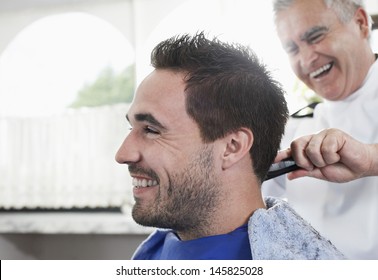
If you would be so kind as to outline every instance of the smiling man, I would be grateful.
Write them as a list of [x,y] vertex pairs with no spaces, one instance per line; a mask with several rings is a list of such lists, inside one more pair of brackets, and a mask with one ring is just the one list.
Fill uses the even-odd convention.
[[[377,55],[373,53],[369,43],[370,29],[370,19],[360,0],[274,0],[275,22],[278,36],[287,54],[294,72],[307,86],[324,99],[323,103],[317,105],[312,118],[290,119],[287,126],[281,147],[290,147],[292,141],[307,134],[311,135],[325,129],[336,128],[345,132],[357,140],[367,144],[378,143],[378,119],[375,114],[378,107],[378,68]],[[307,178],[290,181],[284,177],[263,183],[264,194],[283,195],[298,212],[325,236],[329,238],[349,259],[378,259],[378,177],[365,178],[346,183],[339,184]],[[321,145],[316,145],[319,149],[306,156],[308,158],[322,158],[322,152],[332,150],[331,141],[326,141]],[[320,172],[326,171],[324,166],[315,161],[313,163]],[[294,151],[297,155],[303,151]],[[316,176],[321,179],[327,176]]]
[[[325,99],[335,101],[344,99],[348,97],[360,88],[375,58],[367,39],[370,31],[368,16],[365,10],[357,6],[358,1],[291,0],[292,1],[276,1],[277,7],[279,2],[291,2],[290,8],[281,8],[276,14],[277,33],[285,50],[288,54],[292,68],[297,76],[310,88]],[[325,2],[329,2],[332,8],[328,8]]]
[[116,155],[116,161],[128,165],[133,180],[135,204],[132,211],[133,218],[139,224],[158,228],[135,252],[133,259],[335,259],[344,257],[334,246],[322,237],[284,202],[271,198],[263,199],[260,187],[277,152],[288,114],[283,91],[249,49],[220,42],[216,39],[207,40],[202,32],[192,37],[188,35],[169,39],[156,46],[152,53],[151,62],[155,70],[144,79],[138,88],[126,117],[132,128]]

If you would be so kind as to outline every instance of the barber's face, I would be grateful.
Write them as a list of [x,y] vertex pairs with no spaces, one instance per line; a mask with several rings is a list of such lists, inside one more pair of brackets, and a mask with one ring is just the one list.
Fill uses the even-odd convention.
[[116,155],[116,161],[128,164],[130,173],[133,179],[133,191],[135,202],[133,209],[133,218],[142,225],[167,228],[172,228],[179,231],[198,226],[208,219],[216,205],[219,198],[214,161],[213,146],[202,142],[198,125],[187,115],[185,107],[185,93],[184,74],[164,70],[154,70],[140,85],[127,115],[128,120],[132,128]]
[[295,1],[292,7],[278,13],[276,19],[276,23],[278,35],[284,48],[288,54],[292,68],[297,76],[310,88],[325,99],[332,100],[341,100],[347,97],[361,86],[366,74],[366,38],[368,35],[368,30],[365,13],[361,10],[357,11],[354,17],[350,22],[345,24],[341,23],[334,12],[326,7],[322,0],[312,0],[310,1]]

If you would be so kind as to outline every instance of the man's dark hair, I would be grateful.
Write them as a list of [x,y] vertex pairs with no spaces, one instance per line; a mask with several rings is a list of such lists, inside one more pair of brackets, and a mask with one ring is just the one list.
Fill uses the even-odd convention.
[[199,126],[203,141],[209,143],[225,136],[243,127],[250,129],[255,137],[250,153],[253,163],[253,169],[258,179],[262,182],[278,150],[288,116],[288,109],[282,88],[270,75],[265,66],[261,64],[256,56],[249,48],[236,44],[230,44],[220,41],[216,38],[208,40],[202,31],[193,36],[185,35],[173,37],[158,44],[151,53],[151,65],[156,69],[165,69],[186,73],[186,110],[188,114]]

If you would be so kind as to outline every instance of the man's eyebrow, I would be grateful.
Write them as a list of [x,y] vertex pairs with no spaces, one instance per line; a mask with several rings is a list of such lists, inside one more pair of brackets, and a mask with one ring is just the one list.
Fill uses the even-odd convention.
[[[139,113],[134,115],[135,119],[136,120],[140,122],[147,122],[163,130],[164,130],[168,129],[151,114],[147,113]],[[130,116],[126,115],[126,119],[130,122],[129,117]]]
[[307,30],[301,37],[300,35],[300,40],[303,41],[308,41],[309,38],[315,33],[322,31],[328,31],[329,29],[328,27],[324,26],[315,26]]

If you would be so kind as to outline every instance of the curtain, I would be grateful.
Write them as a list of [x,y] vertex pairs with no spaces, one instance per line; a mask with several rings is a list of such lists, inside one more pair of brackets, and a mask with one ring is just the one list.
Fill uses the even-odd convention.
[[92,108],[70,109],[64,113],[46,117],[0,117],[0,208],[13,209],[29,208],[120,207],[125,204],[129,205],[132,199],[131,190],[131,179],[128,173],[127,166],[116,163],[114,157],[117,150],[128,132],[125,116],[128,109],[128,103]]

